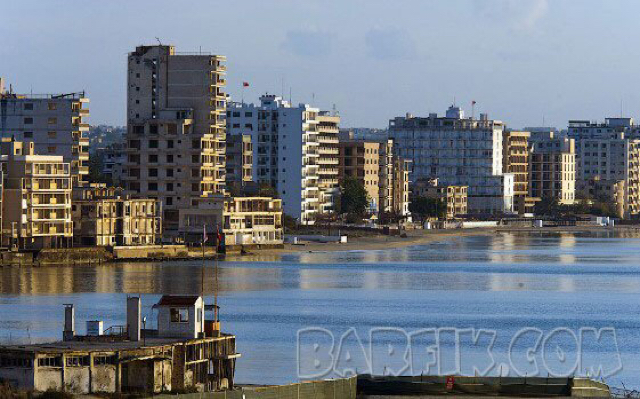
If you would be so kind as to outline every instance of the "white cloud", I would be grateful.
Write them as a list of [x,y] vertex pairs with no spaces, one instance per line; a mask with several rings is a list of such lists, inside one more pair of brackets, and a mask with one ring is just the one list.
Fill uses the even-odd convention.
[[549,10],[549,0],[475,0],[476,8],[480,13],[488,17],[503,21],[506,25],[515,30],[525,31],[529,31],[537,27],[538,23],[546,16]]

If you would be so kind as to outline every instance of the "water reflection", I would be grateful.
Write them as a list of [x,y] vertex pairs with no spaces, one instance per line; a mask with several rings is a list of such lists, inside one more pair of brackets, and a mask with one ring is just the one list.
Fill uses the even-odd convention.
[[[460,237],[423,246],[378,251],[320,252],[261,257],[261,261],[240,259],[219,262],[220,292],[242,292],[286,289],[307,290],[346,288],[372,289],[445,290],[476,290],[485,291],[520,290],[573,292],[577,290],[612,289],[638,293],[640,285],[640,240],[637,233],[628,238],[609,238],[613,232],[603,232],[589,236],[570,234],[513,234],[501,233],[485,236]],[[199,260],[161,263],[144,262],[58,267],[0,267],[0,293],[39,295],[95,292],[100,293],[187,294],[201,291],[202,264]],[[213,262],[207,262],[205,268],[205,293],[212,296],[214,289]]]
[[[352,326],[363,330],[383,326],[413,329],[443,326],[472,327],[494,329],[508,337],[521,328],[532,326],[547,330],[560,326],[615,326],[619,334],[621,348],[627,357],[626,367],[640,363],[640,327],[637,315],[640,309],[637,299],[640,288],[640,241],[638,233],[599,232],[594,234],[541,233],[496,234],[453,238],[421,246],[377,251],[331,252],[242,257],[219,262],[221,316],[225,330],[237,334],[239,350],[244,354],[238,364],[238,381],[246,383],[283,383],[295,381],[295,344],[297,329],[315,326],[341,331]],[[161,294],[191,294],[201,292],[201,261],[160,263],[143,262],[85,266],[53,267],[0,267],[0,342],[38,342],[61,338],[62,303],[76,302],[79,330],[84,320],[100,318],[108,325],[124,323],[124,303],[127,294],[143,294],[143,309],[153,321],[151,306]],[[213,262],[206,262],[204,289],[210,300],[214,290]]]

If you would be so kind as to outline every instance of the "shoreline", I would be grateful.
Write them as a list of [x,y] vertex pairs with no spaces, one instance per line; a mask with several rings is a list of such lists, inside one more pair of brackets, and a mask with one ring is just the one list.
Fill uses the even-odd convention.
[[244,255],[227,255],[227,258],[232,260],[243,259],[264,255],[279,255],[314,252],[333,252],[366,251],[404,248],[428,244],[444,240],[454,239],[459,237],[482,236],[505,233],[582,233],[632,231],[640,232],[640,227],[632,226],[618,226],[613,229],[608,227],[594,226],[569,226],[565,227],[544,227],[540,228],[524,227],[495,227],[443,230],[406,230],[407,237],[376,235],[360,237],[349,237],[349,242],[343,244],[339,243],[330,243],[308,242],[296,245],[290,244],[284,244],[284,248],[278,249],[269,249],[254,251]]

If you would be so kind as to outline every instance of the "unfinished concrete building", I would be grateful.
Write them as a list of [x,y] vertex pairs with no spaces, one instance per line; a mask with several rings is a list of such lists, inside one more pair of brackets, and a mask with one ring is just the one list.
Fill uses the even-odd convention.
[[126,151],[127,157],[123,179],[127,190],[133,195],[145,198],[155,198],[162,202],[166,230],[177,230],[179,209],[193,207],[192,198],[225,193],[225,120],[226,98],[221,88],[225,85],[225,57],[203,53],[193,54],[176,53],[174,46],[166,45],[150,46],[140,46],[128,56],[127,117]]
[[17,142],[34,142],[34,155],[58,155],[63,156],[63,161],[69,164],[73,186],[82,185],[89,173],[88,164],[89,157],[88,153],[89,139],[85,136],[90,128],[85,119],[89,116],[88,104],[89,100],[83,92],[64,94],[16,94],[12,90],[6,91],[2,80],[0,77],[0,132],[3,138],[14,138]]
[[162,220],[158,200],[146,198],[131,198],[125,195],[123,189],[119,188],[108,187],[104,184],[91,184],[90,186],[74,189],[73,194],[72,214],[74,221],[74,245],[89,246],[115,246],[148,245],[157,243],[161,236]]
[[78,394],[130,392],[153,393],[191,390],[210,391],[233,389],[234,383],[235,361],[240,355],[236,352],[235,336],[221,333],[217,322],[205,319],[205,306],[201,296],[163,296],[154,307],[157,311],[157,329],[146,328],[146,318],[141,320],[141,302],[139,297],[128,297],[126,325],[116,325],[103,330],[101,321],[87,321],[87,336],[76,335],[75,324],[75,313],[73,305],[65,305],[65,322],[62,341],[44,344],[12,346],[0,346],[0,379],[17,388],[42,392],[50,389]]

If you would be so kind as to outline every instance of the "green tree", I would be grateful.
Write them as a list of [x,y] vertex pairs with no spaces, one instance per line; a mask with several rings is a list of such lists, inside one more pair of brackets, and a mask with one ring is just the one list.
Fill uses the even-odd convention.
[[446,214],[446,204],[443,200],[435,198],[429,198],[421,196],[417,196],[412,198],[409,208],[411,213],[418,216],[422,220],[429,217],[445,218]]
[[106,176],[103,174],[104,162],[104,153],[101,151],[97,151],[89,155],[89,168],[88,181],[92,183],[107,183],[110,187],[113,183],[111,178]]
[[351,177],[347,177],[341,182],[340,193],[340,198],[339,202],[340,206],[340,212],[343,214],[347,214],[349,218],[357,217],[362,218],[366,213],[369,202],[368,194],[362,182],[355,178]]

